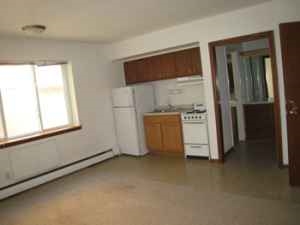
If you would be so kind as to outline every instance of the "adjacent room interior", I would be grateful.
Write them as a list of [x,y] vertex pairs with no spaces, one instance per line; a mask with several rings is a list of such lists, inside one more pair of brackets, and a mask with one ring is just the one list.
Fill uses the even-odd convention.
[[261,161],[265,163],[270,163],[270,167],[277,164],[282,166],[281,149],[279,145],[276,145],[276,129],[275,113],[280,114],[276,105],[274,92],[278,93],[276,79],[277,81],[276,70],[274,75],[271,60],[276,61],[275,55],[271,56],[271,51],[268,38],[260,38],[250,41],[243,41],[241,36],[240,40],[233,44],[221,45],[214,48],[216,60],[216,82],[218,100],[216,99],[219,108],[220,126],[222,136],[220,141],[223,145],[223,150],[225,156],[235,150],[235,157],[246,159],[250,164],[250,161]]
[[27,225],[31,224],[72,225],[102,224],[113,225],[153,224],[188,225],[254,225],[300,225],[300,122],[299,117],[300,95],[299,61],[300,47],[300,2],[296,0],[236,0],[224,1],[218,0],[104,1],[100,0],[80,1],[42,1],[28,0],[21,2],[3,0],[0,9],[0,210],[1,225]]

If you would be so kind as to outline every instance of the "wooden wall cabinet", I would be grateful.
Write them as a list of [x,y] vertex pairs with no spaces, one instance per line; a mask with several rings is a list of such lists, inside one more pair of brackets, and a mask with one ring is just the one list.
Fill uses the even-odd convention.
[[126,84],[131,84],[135,83],[138,77],[137,74],[138,74],[136,68],[137,70],[136,64],[129,62],[125,62],[124,65],[125,76]]
[[151,66],[149,60],[145,59],[140,59],[130,62],[126,62],[124,63],[125,79],[127,84],[132,84],[137,83],[137,81],[141,82],[145,82],[148,81],[149,77],[151,74],[151,72],[149,71],[151,68]]
[[124,63],[124,68],[126,84],[131,84],[151,81],[169,79],[180,77],[195,75],[202,75],[200,52],[199,46],[195,48],[192,48],[174,52],[153,56],[136,60],[130,61]]
[[181,119],[179,115],[156,115],[152,116],[145,116],[144,119],[145,136],[147,147],[150,152],[156,152],[183,153],[184,150],[182,132]]
[[176,71],[175,62],[175,57],[174,53],[170,53],[166,54],[155,56],[149,58],[152,64],[152,69],[149,81],[160,80],[169,79],[173,77]]
[[192,48],[194,49],[189,49],[180,51],[175,54],[175,58],[176,72],[177,77],[183,76],[200,75],[202,74],[201,62],[200,53],[200,49],[198,48]]

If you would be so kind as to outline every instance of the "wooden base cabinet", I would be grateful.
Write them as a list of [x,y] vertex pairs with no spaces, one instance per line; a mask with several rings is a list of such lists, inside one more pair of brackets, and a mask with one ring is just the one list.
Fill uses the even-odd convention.
[[155,115],[153,116],[145,116],[144,121],[145,135],[147,147],[150,152],[173,153],[177,153],[184,154],[184,149],[182,131],[181,120],[180,115]]
[[245,120],[246,136],[246,140],[272,139],[275,139],[275,133],[274,104],[272,103],[267,103],[265,104],[245,104],[244,107]]
[[163,149],[162,134],[162,128],[160,123],[146,123],[145,126],[145,131],[147,143],[147,146],[149,150],[160,151]]

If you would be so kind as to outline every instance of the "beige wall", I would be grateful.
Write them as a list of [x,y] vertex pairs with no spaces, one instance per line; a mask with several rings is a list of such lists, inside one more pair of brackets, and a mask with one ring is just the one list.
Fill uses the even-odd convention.
[[[122,77],[117,69],[107,57],[107,49],[105,46],[72,42],[56,41],[38,40],[6,39],[4,38],[0,40],[0,61],[15,60],[66,60],[72,62],[74,80],[79,116],[82,126],[82,130],[22,145],[1,150],[6,153],[13,162],[14,174],[20,171],[20,175],[15,174],[15,178],[22,179],[22,177],[35,171],[42,171],[57,166],[61,166],[104,151],[115,147],[116,142],[113,121],[111,103],[111,88],[118,87],[122,84]],[[38,165],[38,160],[44,160],[42,164]],[[35,168],[44,166],[46,168]],[[42,155],[38,155],[41,151]]]
[[150,33],[116,43],[112,44],[110,54],[111,59],[119,59],[160,50],[190,43],[200,42],[203,69],[203,73],[205,78],[205,93],[207,100],[210,140],[211,155],[214,159],[218,158],[218,152],[216,138],[216,131],[214,113],[213,96],[209,55],[208,46],[209,42],[231,37],[271,30],[275,30],[275,37],[277,53],[281,107],[282,117],[283,139],[283,154],[284,164],[288,163],[287,145],[286,122],[285,118],[283,78],[278,23],[296,20],[300,20],[300,0],[274,0],[269,2],[255,6],[196,21]]

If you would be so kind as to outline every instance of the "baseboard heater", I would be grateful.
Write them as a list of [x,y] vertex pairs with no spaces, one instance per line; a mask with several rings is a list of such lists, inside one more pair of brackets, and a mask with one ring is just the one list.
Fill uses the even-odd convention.
[[0,200],[7,198],[11,196],[40,185],[56,179],[72,173],[82,169],[98,163],[111,158],[114,157],[114,153],[111,149],[104,152],[88,157],[72,163],[55,169],[38,175],[25,180],[19,181],[16,183],[0,188]]

